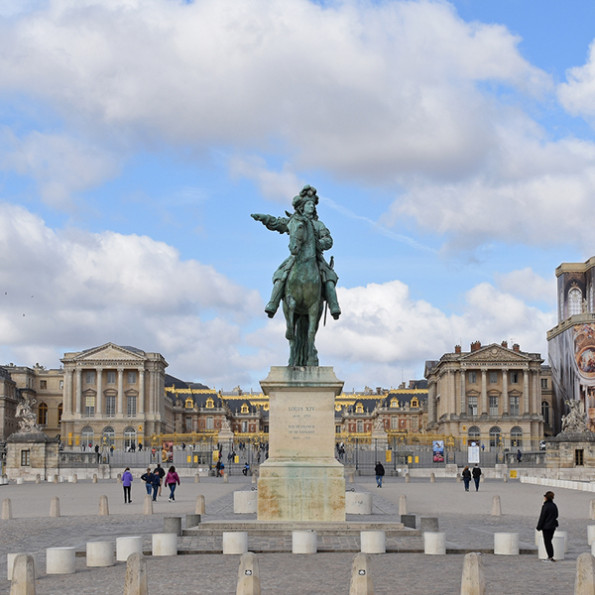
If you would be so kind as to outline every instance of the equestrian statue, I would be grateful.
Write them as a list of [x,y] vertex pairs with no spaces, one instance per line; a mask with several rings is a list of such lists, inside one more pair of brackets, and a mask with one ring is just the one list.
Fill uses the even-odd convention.
[[333,241],[328,229],[318,218],[316,207],[319,200],[316,189],[306,185],[292,201],[294,214],[286,213],[287,217],[278,217],[262,214],[251,214],[252,218],[263,223],[268,229],[289,235],[289,257],[284,260],[273,275],[273,288],[271,297],[265,308],[267,315],[272,318],[283,299],[283,309],[286,321],[286,337],[290,344],[289,366],[319,366],[319,361],[314,342],[325,301],[333,318],[338,319],[341,313],[336,294],[337,275],[333,269],[333,258],[328,264],[321,253],[332,247]]

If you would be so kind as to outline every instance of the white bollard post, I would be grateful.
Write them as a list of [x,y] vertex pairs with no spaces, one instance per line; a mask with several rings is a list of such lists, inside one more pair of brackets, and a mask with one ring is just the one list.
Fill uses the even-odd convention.
[[260,584],[259,566],[257,556],[251,552],[242,553],[238,570],[238,581],[236,591],[236,595],[260,595],[261,591]]
[[575,580],[574,591],[574,595],[593,595],[595,592],[595,558],[587,552],[579,555],[577,560]]
[[152,515],[153,513],[153,505],[152,496],[147,494],[146,494],[144,498],[143,509],[143,514],[148,515]]
[[435,483],[436,479],[435,474],[433,471],[430,475],[430,483]]
[[519,555],[519,537],[518,533],[502,533],[494,533],[494,555]]
[[109,516],[109,509],[108,498],[105,494],[100,496],[99,505],[99,516]]
[[374,592],[373,582],[370,573],[370,567],[368,554],[362,553],[358,553],[355,557],[352,566],[349,595],[366,595],[373,594]]
[[98,474],[93,474],[92,479],[92,483],[96,484],[98,482],[97,475]]
[[12,574],[11,595],[35,595],[35,581],[36,575],[34,559],[32,555],[26,554],[21,554],[15,557]]
[[247,532],[222,532],[222,553],[226,555],[231,554],[245,554],[248,550],[248,536]]
[[257,491],[237,491],[233,493],[234,499],[233,510],[235,514],[240,514],[257,513]]
[[407,499],[406,495],[401,495],[400,494],[398,507],[399,515],[407,514]]
[[176,556],[178,552],[177,545],[177,534],[173,533],[158,533],[152,535],[152,556]]
[[146,560],[141,552],[133,552],[127,559],[125,581],[123,595],[149,595],[146,564]]
[[[555,531],[552,542],[554,553],[554,559],[557,561],[564,560],[565,554],[565,548],[566,532],[560,531]],[[538,542],[538,558],[544,560],[548,558],[542,534],[540,531],[540,536]]]
[[437,532],[423,532],[424,548],[424,554],[429,555],[446,555],[445,537],[445,533]]
[[52,517],[60,517],[60,502],[59,497],[53,497],[50,502],[50,511],[49,516]]
[[46,574],[71,574],[75,572],[75,547],[53,547],[46,549]]
[[372,514],[373,509],[372,504],[372,494],[368,493],[354,492],[348,491],[345,495],[345,510],[346,514],[353,514],[368,515]]
[[317,533],[313,530],[292,530],[292,554],[313,554],[317,552]]
[[590,520],[595,520],[595,499],[591,499],[593,500],[590,500],[590,517],[589,515]]
[[485,578],[481,554],[476,552],[465,554],[461,584],[461,595],[484,595],[486,591]]
[[381,554],[386,553],[386,538],[385,531],[360,531],[361,553],[374,554]]
[[195,483],[199,483],[200,481],[200,477],[198,473],[194,475],[194,481]]
[[0,517],[2,520],[7,520],[12,519],[12,511],[11,502],[10,498],[6,498],[2,500],[2,501]]
[[587,535],[588,545],[590,546],[595,540],[595,525],[588,525],[587,528]]
[[16,485],[22,485],[24,483],[24,479],[22,477],[18,477],[16,480]]
[[95,542],[87,542],[86,547],[86,567],[104,567],[113,566],[115,562],[114,546],[113,542],[107,541],[99,541]]
[[197,497],[195,509],[195,513],[197,514],[204,515],[205,513],[205,499],[204,495],[198,495]]
[[492,501],[491,516],[502,516],[500,497],[499,495],[494,495]]
[[125,536],[116,538],[116,560],[119,561],[125,562],[131,554],[138,553],[142,554],[142,536]]
[[16,558],[20,555],[26,555],[26,552],[19,552],[15,553],[7,553],[7,580],[11,581],[12,579],[14,565]]

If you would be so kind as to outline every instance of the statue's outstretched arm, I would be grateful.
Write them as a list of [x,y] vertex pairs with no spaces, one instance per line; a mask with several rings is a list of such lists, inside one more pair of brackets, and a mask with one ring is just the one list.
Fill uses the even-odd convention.
[[256,213],[258,214],[251,214],[252,218],[263,223],[267,229],[281,233],[287,233],[288,231],[287,224],[289,219],[282,218],[278,218],[271,215]]

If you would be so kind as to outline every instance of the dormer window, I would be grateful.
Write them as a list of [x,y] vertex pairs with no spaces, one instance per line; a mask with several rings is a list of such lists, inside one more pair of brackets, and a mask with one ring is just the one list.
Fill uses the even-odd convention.
[[207,409],[211,409],[214,408],[214,401],[213,399],[209,397],[206,401],[206,405],[205,405]]

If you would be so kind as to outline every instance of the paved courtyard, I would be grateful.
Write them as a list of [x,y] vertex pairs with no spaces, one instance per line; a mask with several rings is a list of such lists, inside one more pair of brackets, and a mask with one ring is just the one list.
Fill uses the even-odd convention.
[[[560,530],[568,531],[568,548],[565,559],[552,565],[538,560],[534,540],[534,530],[546,487],[508,481],[483,481],[478,492],[464,492],[463,485],[452,479],[433,482],[420,479],[406,483],[403,478],[386,478],[383,489],[376,488],[373,477],[362,477],[346,487],[374,495],[374,515],[364,517],[349,515],[351,521],[398,521],[399,496],[406,495],[409,514],[438,517],[441,531],[446,534],[447,555],[424,556],[421,536],[387,539],[388,554],[371,555],[371,572],[376,594],[423,594],[442,595],[459,593],[464,553],[481,550],[489,594],[516,594],[572,593],[577,555],[590,551],[587,540],[590,504],[594,494],[559,488],[554,489],[560,513]],[[250,478],[231,477],[228,484],[217,478],[201,478],[200,484],[183,477],[174,502],[168,503],[165,488],[162,496],[154,505],[154,515],[143,515],[144,488],[137,476],[132,491],[133,504],[123,504],[122,487],[115,481],[10,485],[0,487],[0,499],[11,498],[13,519],[0,521],[0,592],[9,594],[10,582],[6,580],[6,553],[26,552],[34,555],[38,574],[37,595],[63,595],[122,594],[126,564],[122,563],[106,568],[86,568],[84,554],[87,541],[114,540],[119,536],[142,535],[145,553],[151,552],[151,535],[163,531],[163,517],[194,513],[197,495],[204,495],[207,507],[202,521],[234,521],[255,519],[255,515],[233,515],[233,491],[252,488]],[[320,552],[313,555],[291,555],[291,538],[283,537],[249,536],[248,548],[258,554],[262,593],[289,595],[320,594],[348,594],[352,560],[359,549],[359,536],[319,537]],[[146,559],[150,594],[235,593],[240,555],[222,555],[221,536],[186,536],[179,538],[179,556]],[[77,551],[77,570],[74,575],[45,575],[45,548],[54,546],[74,546]],[[497,532],[519,532],[521,556],[493,556],[493,534]],[[110,517],[98,516],[100,495],[108,496]],[[62,517],[49,518],[50,500],[58,496]],[[491,517],[493,495],[500,496],[502,517]]]

